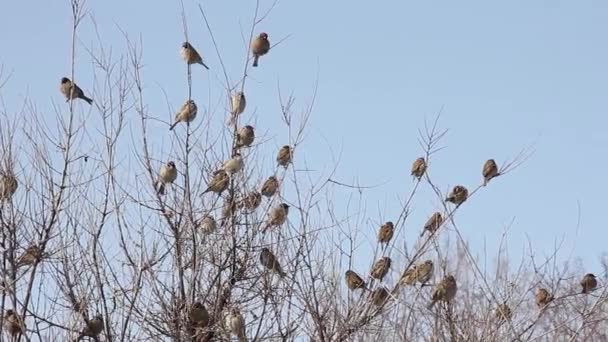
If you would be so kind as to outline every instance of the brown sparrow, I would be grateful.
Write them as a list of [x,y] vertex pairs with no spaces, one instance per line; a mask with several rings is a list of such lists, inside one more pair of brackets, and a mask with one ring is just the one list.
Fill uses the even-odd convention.
[[243,198],[240,203],[241,207],[242,208],[246,209],[250,213],[256,210],[260,205],[262,200],[262,196],[259,192],[255,191],[253,191]]
[[80,88],[67,77],[63,77],[61,80],[60,89],[61,93],[66,97],[66,103],[72,99],[79,98],[84,100],[91,105],[93,101],[92,99],[84,95],[84,93],[81,88]]
[[247,125],[245,126],[240,128],[237,133],[237,142],[236,147],[239,148],[245,146],[250,147],[253,142],[255,138],[254,126]]
[[425,174],[427,167],[426,160],[422,157],[420,157],[415,160],[412,165],[411,174],[414,178],[419,179],[421,179],[424,174]]
[[184,60],[188,65],[195,64],[200,64],[208,70],[209,70],[209,67],[205,64],[204,63],[201,56],[193,46],[188,42],[184,42],[181,47],[180,52],[181,55]]
[[103,317],[100,315],[96,315],[93,319],[89,320],[86,320],[86,325],[82,332],[80,334],[79,340],[80,340],[84,337],[92,337],[96,339],[97,341],[97,336],[102,332],[104,324]]
[[363,289],[365,289],[366,284],[365,283],[363,279],[355,272],[351,270],[347,270],[345,273],[345,279],[347,286],[350,290]]
[[13,196],[16,191],[18,187],[18,182],[15,176],[10,172],[0,172],[0,201],[9,199]]
[[279,183],[278,179],[274,176],[270,176],[264,183],[261,189],[261,194],[267,197],[272,197],[277,191],[279,187]]
[[190,308],[189,312],[189,316],[190,322],[197,326],[204,327],[208,325],[210,318],[209,313],[205,307],[201,302],[195,302]]
[[233,153],[233,157],[224,163],[223,168],[228,174],[233,174],[238,172],[242,170],[244,166],[244,162],[242,156],[237,152]]
[[373,304],[378,307],[382,306],[385,303],[389,296],[389,294],[388,290],[384,287],[379,287],[373,291],[371,295]]
[[264,55],[267,54],[270,48],[270,43],[268,39],[268,34],[262,31],[254,40],[251,44],[251,50],[254,58],[252,66],[257,68],[258,64],[259,58]]
[[394,227],[393,222],[389,221],[388,221],[380,227],[378,233],[378,243],[387,245],[390,241],[392,238],[394,234]]
[[278,164],[282,166],[287,167],[289,163],[291,163],[293,152],[290,146],[286,145],[284,145],[279,151],[276,159]]
[[549,293],[549,291],[544,288],[539,288],[536,293],[535,296],[535,302],[539,309],[543,309],[546,306],[553,300],[553,296]]
[[34,245],[30,246],[29,246],[19,258],[17,262],[17,267],[33,265],[36,261],[42,258],[42,251],[38,246]]
[[450,202],[456,204],[456,206],[459,206],[467,200],[468,196],[468,192],[467,188],[461,185],[455,185],[452,191],[446,199],[445,202]]
[[217,223],[213,216],[209,215],[207,215],[201,219],[198,225],[201,231],[206,234],[210,234],[216,231],[217,229]]
[[232,125],[236,124],[236,120],[239,115],[243,113],[246,107],[246,98],[243,92],[237,92],[231,95],[231,104],[230,117],[228,121],[228,125]]
[[417,266],[416,269],[416,279],[420,284],[424,285],[432,278],[434,271],[434,265],[432,261],[431,260],[427,260]]
[[158,178],[156,182],[157,190],[158,194],[163,195],[165,194],[165,188],[166,184],[172,183],[176,180],[177,176],[177,170],[174,161],[170,161],[161,167]]
[[268,248],[264,247],[260,254],[260,263],[266,268],[279,274],[282,278],[286,276],[279,262],[274,254]]
[[412,285],[416,282],[417,276],[417,265],[412,265],[411,267],[404,272],[399,281],[399,284],[402,286]]
[[448,275],[438,284],[436,286],[431,298],[431,302],[427,308],[431,309],[436,302],[439,301],[449,302],[455,297],[457,290],[457,284],[455,279],[452,275]]
[[486,186],[489,181],[493,178],[499,175],[498,168],[496,163],[494,159],[490,159],[485,162],[485,163],[483,167],[482,173],[484,180],[484,186]]
[[213,177],[209,183],[207,189],[202,193],[204,194],[208,192],[214,192],[220,195],[225,190],[226,190],[229,184],[229,177],[226,171],[222,169],[215,171]]
[[3,322],[4,328],[14,339],[18,334],[23,334],[26,327],[24,322],[18,314],[14,310],[10,309],[8,311],[7,309],[3,318],[4,324]]
[[285,203],[281,203],[280,205],[272,209],[271,210],[268,217],[267,226],[281,226],[286,221],[290,206]]
[[169,130],[173,130],[173,129],[178,123],[183,122],[189,123],[195,119],[197,114],[197,107],[196,103],[192,100],[188,100],[182,106],[175,116],[175,122],[170,126]]
[[439,212],[435,212],[427,221],[424,226],[424,228],[420,236],[422,237],[426,231],[430,231],[431,235],[435,233],[440,227],[443,223],[443,218],[441,213]]
[[243,317],[239,311],[235,308],[232,308],[226,317],[225,321],[226,327],[230,334],[236,336],[240,342],[247,342],[246,332],[245,321]]
[[370,273],[372,277],[376,279],[381,280],[386,276],[390,268],[391,264],[392,261],[390,257],[383,257],[381,258],[375,262]]
[[597,285],[597,280],[595,275],[591,273],[587,273],[583,278],[580,283],[580,284],[582,288],[582,292],[580,293],[584,294],[588,293],[596,289]]

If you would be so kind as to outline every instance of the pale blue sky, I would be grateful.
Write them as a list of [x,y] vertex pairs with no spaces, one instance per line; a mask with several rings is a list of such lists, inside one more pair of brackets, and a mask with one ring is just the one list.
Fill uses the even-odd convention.
[[[565,235],[571,243],[576,241],[576,252],[591,265],[606,248],[606,222],[603,216],[608,187],[605,171],[608,161],[608,120],[605,113],[608,84],[608,1],[395,1],[281,1],[260,29],[269,33],[271,41],[293,35],[260,61],[261,68],[252,75],[254,85],[248,92],[249,108],[257,108],[257,125],[286,137],[278,119],[276,89],[279,79],[286,93],[293,89],[301,102],[309,97],[317,74],[319,79],[319,93],[303,155],[309,163],[321,168],[332,160],[324,139],[343,151],[336,179],[349,183],[356,177],[362,185],[384,184],[366,192],[370,218],[379,221],[376,208],[381,207],[384,220],[398,213],[395,189],[410,189],[410,163],[422,153],[416,141],[418,129],[444,106],[441,127],[451,130],[443,144],[448,146],[436,156],[431,173],[444,190],[458,183],[473,187],[479,183],[481,165],[490,156],[499,161],[515,156],[520,149],[533,144],[535,152],[532,158],[509,176],[496,179],[457,215],[465,236],[478,248],[486,237],[489,247],[495,246],[505,225],[515,218],[510,235],[511,250],[520,252],[527,234],[540,253],[550,253],[555,239]],[[70,12],[67,1],[36,1],[8,1],[0,5],[0,62],[14,71],[9,88],[3,90],[4,100],[10,110],[17,110],[26,94],[36,102],[38,109],[52,115],[51,102],[63,102],[57,90],[60,77],[69,74]],[[116,23],[136,38],[141,32],[144,44],[144,61],[149,91],[156,96],[148,96],[151,110],[166,113],[166,104],[158,85],[163,85],[174,108],[184,101],[183,67],[179,60],[179,46],[183,39],[179,1],[89,1],[88,6],[102,31],[102,39],[119,54],[125,47]],[[243,46],[240,30],[249,26],[254,1],[206,1],[204,4],[233,79],[243,70]],[[215,98],[222,81],[219,64],[195,2],[183,0],[189,10],[190,40],[203,53],[211,68],[211,88]],[[421,225],[437,204],[426,189],[416,203],[408,232],[417,235]],[[78,56],[78,83],[87,90],[92,83],[93,67],[81,44]],[[85,46],[95,42],[90,19],[84,21],[80,39]],[[203,82],[196,83],[194,91],[207,98],[210,87]],[[581,208],[581,226],[577,236],[574,231],[577,221],[577,201]],[[376,226],[362,227],[375,234]],[[158,114],[168,120],[170,114]]]

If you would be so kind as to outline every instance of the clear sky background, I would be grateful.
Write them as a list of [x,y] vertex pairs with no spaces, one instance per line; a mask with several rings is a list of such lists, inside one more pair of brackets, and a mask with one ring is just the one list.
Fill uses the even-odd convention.
[[[252,85],[248,92],[248,108],[256,110],[256,124],[262,131],[277,132],[271,150],[283,144],[286,133],[280,123],[276,91],[279,80],[286,94],[293,90],[302,106],[309,100],[316,77],[319,81],[319,92],[308,135],[299,157],[321,170],[333,160],[327,142],[336,151],[342,151],[337,181],[381,186],[365,191],[369,220],[379,223],[398,214],[399,206],[395,199],[411,188],[410,163],[423,152],[417,143],[418,130],[443,107],[440,127],[449,129],[442,151],[435,156],[431,172],[444,191],[459,182],[472,188],[481,182],[481,166],[488,157],[500,161],[513,157],[524,147],[533,146],[534,155],[515,172],[495,180],[456,215],[465,236],[478,252],[485,241],[490,251],[496,247],[506,225],[513,221],[508,246],[518,255],[529,238],[539,254],[551,254],[555,241],[566,237],[566,253],[572,247],[591,269],[597,265],[597,257],[606,250],[607,228],[604,213],[608,191],[608,123],[606,105],[608,86],[608,1],[379,1],[281,1],[260,29],[269,33],[271,42],[292,35],[260,62],[261,67],[252,74]],[[4,1],[0,6],[0,61],[13,75],[2,99],[9,110],[17,111],[27,95],[35,102],[39,111],[52,113],[52,102],[63,103],[57,88],[61,77],[69,74],[71,12],[67,1]],[[142,35],[149,108],[167,121],[171,116],[160,87],[167,91],[168,100],[174,108],[182,104],[185,96],[184,69],[178,53],[183,36],[179,1],[89,1],[87,6],[96,19],[105,43],[118,54],[124,52],[124,41],[116,26],[122,27],[134,38]],[[240,30],[249,27],[255,1],[228,0],[203,2],[233,80],[242,72],[245,47]],[[216,98],[223,81],[218,61],[195,1],[184,0],[188,13],[190,41],[202,52],[212,72],[194,71],[209,82],[197,82],[193,92],[202,98]],[[77,56],[78,82],[86,90],[93,82],[94,68],[83,47],[96,44],[90,16],[83,22]],[[423,190],[413,208],[412,219],[406,229],[415,237],[427,216],[439,205],[428,190]],[[346,193],[336,192],[336,205],[345,205]],[[359,228],[373,236],[377,227],[372,223]],[[580,230],[576,230],[580,204]]]

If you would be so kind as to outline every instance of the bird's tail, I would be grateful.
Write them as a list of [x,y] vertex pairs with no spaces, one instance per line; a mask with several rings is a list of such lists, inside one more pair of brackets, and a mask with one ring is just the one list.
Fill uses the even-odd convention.
[[426,229],[423,229],[423,230],[420,235],[420,237],[423,237],[426,231]]
[[427,306],[427,310],[428,308],[429,310],[433,308],[433,307],[436,302],[435,300],[430,301],[432,302]]
[[199,64],[200,64],[208,70],[211,70],[209,68],[204,62],[200,61]]
[[90,105],[92,105],[93,99],[90,98],[84,95],[82,97],[83,101],[84,100]]
[[165,193],[165,184],[162,182],[157,182],[158,186],[157,194],[158,193],[160,195],[164,195]]
[[171,125],[169,129],[170,131],[174,129],[174,127],[180,122],[178,121],[175,122]]
[[254,56],[254,58],[252,66],[254,67],[258,67],[258,64],[259,56]]

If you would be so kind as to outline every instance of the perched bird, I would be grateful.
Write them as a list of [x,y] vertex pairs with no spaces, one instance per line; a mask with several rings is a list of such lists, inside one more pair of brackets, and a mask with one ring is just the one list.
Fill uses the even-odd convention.
[[237,152],[235,152],[232,157],[232,158],[225,162],[223,166],[223,169],[229,174],[233,174],[238,172],[243,169],[244,163],[242,156]]
[[230,310],[230,311],[225,320],[226,327],[230,334],[236,336],[240,342],[247,342],[246,332],[245,321],[243,317],[236,307]]
[[580,293],[584,294],[588,293],[596,289],[597,285],[597,280],[595,275],[591,273],[587,273],[583,278],[580,283],[580,284],[582,288],[582,292]]
[[80,340],[85,337],[92,337],[96,339],[94,340],[97,340],[97,336],[102,332],[104,324],[103,317],[100,315],[96,315],[93,319],[89,320],[86,320],[86,325],[82,332],[81,332],[79,337],[78,340]]
[[223,226],[225,225],[225,221],[231,217],[236,213],[237,207],[237,202],[232,199],[226,199],[222,208],[222,216],[221,225]]
[[497,165],[494,159],[490,159],[485,162],[485,163],[483,167],[482,173],[484,180],[484,186],[486,186],[489,181],[493,178],[499,175],[499,173]]
[[36,245],[32,245],[27,248],[17,261],[17,267],[26,266],[32,265],[33,264],[38,260],[42,258],[42,250]]
[[165,190],[166,184],[172,183],[176,180],[177,176],[177,170],[174,161],[170,161],[162,166],[160,170],[158,178],[156,182],[157,190],[158,194],[163,195],[165,194]]
[[267,227],[270,226],[280,226],[286,221],[290,206],[285,203],[281,203],[280,205],[272,209],[269,213],[267,223]]
[[262,201],[262,196],[259,192],[255,191],[253,191],[243,198],[240,203],[241,208],[245,208],[248,212],[252,212],[254,211],[258,208]]
[[436,286],[431,298],[431,303],[426,308],[431,309],[436,302],[439,301],[449,302],[455,297],[457,290],[457,284],[455,279],[452,275],[448,275],[438,284]]
[[0,201],[9,200],[13,196],[16,191],[18,187],[18,182],[15,176],[10,172],[0,172]]
[[364,280],[355,272],[351,270],[347,270],[345,273],[345,279],[347,286],[350,290],[363,289],[365,289],[366,285]]
[[443,223],[443,218],[441,213],[439,212],[435,212],[427,221],[424,226],[424,228],[420,236],[422,237],[426,231],[430,231],[431,235],[435,233],[440,227]]
[[225,170],[221,169],[214,172],[213,177],[208,184],[208,188],[202,193],[204,194],[208,192],[214,192],[220,195],[223,191],[227,189],[230,180],[228,174]]
[[378,242],[381,244],[388,245],[394,234],[394,226],[392,221],[388,221],[380,227],[378,233]]
[[416,281],[423,285],[424,285],[432,278],[434,271],[434,265],[432,261],[431,260],[427,260],[417,266],[416,269]]
[[61,79],[60,89],[61,93],[66,97],[66,103],[72,99],[79,98],[84,100],[91,105],[93,101],[92,99],[84,95],[84,93],[80,87],[71,81],[66,76]]
[[450,202],[456,204],[456,206],[459,206],[467,200],[468,196],[468,192],[467,188],[461,185],[455,185],[452,191],[446,199],[445,202]]
[[237,140],[236,147],[239,148],[245,146],[250,147],[253,142],[255,138],[255,136],[254,127],[250,125],[246,125],[246,126],[240,128],[237,133]]
[[236,124],[236,120],[239,115],[243,113],[246,107],[246,98],[243,92],[238,92],[234,93],[231,97],[231,105],[230,116],[228,122],[229,125],[233,125]]
[[426,160],[422,157],[420,157],[415,160],[412,165],[411,174],[414,178],[419,179],[421,179],[424,174],[425,174],[427,167]]
[[375,262],[370,273],[372,277],[376,279],[381,280],[386,276],[390,268],[391,264],[392,261],[390,257],[383,257],[381,258]]
[[209,324],[210,316],[207,310],[204,305],[200,302],[196,302],[190,307],[189,314],[189,319],[192,324],[200,327],[204,327]]
[[495,312],[496,317],[499,321],[503,321],[510,320],[512,317],[512,311],[510,307],[505,303],[498,305]]
[[268,34],[262,31],[254,40],[251,44],[251,50],[254,58],[252,66],[257,68],[258,64],[259,58],[264,55],[267,54],[270,48],[270,43],[268,39]]
[[279,274],[280,277],[285,277],[286,275],[282,269],[280,264],[278,260],[274,254],[268,248],[264,247],[261,251],[260,256],[260,263],[266,268]]
[[416,282],[417,278],[417,265],[413,265],[405,271],[401,277],[398,283],[402,286],[412,285]]
[[14,338],[18,336],[19,334],[23,334],[26,327],[24,322],[18,314],[14,310],[10,309],[6,311],[3,320],[4,329]]
[[276,159],[278,164],[278,165],[282,166],[287,167],[290,162],[291,164],[293,153],[293,152],[290,146],[286,145],[284,145],[279,151]]
[[210,234],[216,231],[217,229],[217,223],[214,217],[210,215],[207,215],[200,220],[198,225],[201,231],[206,234]]
[[279,183],[278,179],[274,176],[270,176],[264,183],[262,186],[261,190],[261,194],[267,197],[271,197],[274,196],[277,191],[279,187]]
[[182,106],[175,116],[175,122],[170,126],[169,130],[173,130],[176,125],[181,122],[185,122],[189,123],[195,119],[197,114],[197,107],[196,103],[192,100],[188,100]]
[[181,55],[184,60],[188,65],[195,64],[200,64],[208,70],[209,70],[209,68],[203,61],[201,56],[195,48],[188,42],[184,42],[181,47],[180,52]]
[[536,293],[535,296],[535,302],[539,309],[542,309],[550,303],[553,299],[553,295],[550,294],[549,291],[544,288],[539,288]]
[[372,303],[376,306],[380,307],[381,306],[385,303],[389,296],[389,294],[388,290],[384,287],[379,287],[373,291],[371,295],[372,299]]

